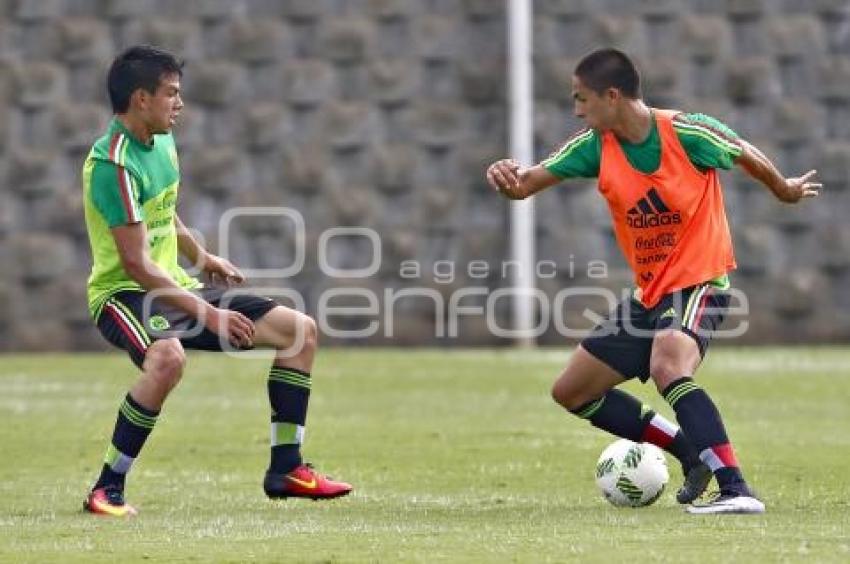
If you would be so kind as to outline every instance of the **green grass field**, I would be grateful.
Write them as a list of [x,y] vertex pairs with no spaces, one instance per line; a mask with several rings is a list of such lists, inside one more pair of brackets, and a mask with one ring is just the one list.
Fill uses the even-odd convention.
[[[0,561],[222,561],[334,562],[361,561],[640,561],[850,562],[850,349],[719,349],[711,352],[698,378],[720,406],[745,471],[769,507],[765,516],[688,516],[672,499],[681,474],[671,459],[672,487],[656,505],[641,510],[610,507],[595,490],[593,466],[610,437],[559,410],[549,398],[549,385],[566,361],[565,351],[323,350],[316,366],[305,453],[322,470],[356,484],[351,497],[329,502],[267,501],[259,485],[267,460],[268,414],[264,362],[195,353],[129,480],[128,497],[142,512],[135,520],[111,520],[82,513],[81,502],[99,467],[120,399],[135,374],[123,355],[0,356]],[[630,384],[627,388],[673,418],[652,387]]]

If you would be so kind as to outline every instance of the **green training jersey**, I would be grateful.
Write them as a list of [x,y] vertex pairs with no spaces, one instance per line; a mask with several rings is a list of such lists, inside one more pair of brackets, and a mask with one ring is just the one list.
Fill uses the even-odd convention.
[[141,286],[125,272],[110,228],[144,222],[148,236],[148,250],[151,260],[172,277],[177,284],[185,288],[195,288],[201,285],[198,280],[188,275],[178,262],[178,246],[175,221],[179,182],[179,167],[174,140],[171,134],[154,135],[151,145],[143,144],[131,134],[118,119],[113,118],[105,135],[96,141],[85,160],[82,173],[85,219],[93,260],[87,293],[89,309],[93,318],[97,319],[103,304],[111,295],[120,290],[142,290]]
[[[697,113],[682,113],[673,118],[674,129],[691,162],[702,171],[712,168],[731,169],[742,150],[738,134],[713,117]],[[590,178],[598,177],[601,158],[601,135],[596,131],[587,127],[571,137],[555,152],[541,163],[546,170],[562,179],[579,177]],[[660,139],[653,113],[652,127],[647,138],[638,144],[619,141],[629,162],[636,170],[645,173],[653,172],[660,165],[661,155]]]

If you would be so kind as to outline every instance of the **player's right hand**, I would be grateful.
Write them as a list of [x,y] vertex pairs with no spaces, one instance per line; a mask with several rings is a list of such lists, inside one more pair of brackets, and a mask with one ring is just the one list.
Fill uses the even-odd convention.
[[252,348],[254,339],[254,325],[252,321],[242,314],[234,311],[214,308],[206,320],[206,327],[237,348]]
[[502,159],[495,162],[488,167],[486,174],[488,182],[493,189],[499,193],[511,198],[516,199],[522,197],[518,192],[520,185],[520,180],[519,175],[520,165],[515,159]]

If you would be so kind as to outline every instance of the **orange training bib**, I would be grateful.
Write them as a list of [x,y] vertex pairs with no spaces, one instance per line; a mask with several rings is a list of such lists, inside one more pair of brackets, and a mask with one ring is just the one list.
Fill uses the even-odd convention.
[[643,306],[653,307],[665,294],[719,277],[736,267],[719,178],[715,168],[703,173],[692,164],[674,130],[672,119],[678,112],[666,110],[654,110],[661,146],[661,160],[657,170],[647,174],[634,169],[628,161],[615,135],[609,131],[602,133],[602,142],[599,190],[606,199],[612,215],[617,241],[634,273]]

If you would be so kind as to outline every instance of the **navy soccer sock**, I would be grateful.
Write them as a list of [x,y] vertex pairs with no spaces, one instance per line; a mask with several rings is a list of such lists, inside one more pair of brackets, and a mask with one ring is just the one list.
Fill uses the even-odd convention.
[[683,377],[669,384],[662,394],[674,410],[679,423],[699,453],[700,459],[710,467],[716,478],[722,492],[731,492],[749,495],[750,493],[741,472],[733,449],[730,443],[720,415],[715,405],[706,392],[694,383],[693,378]]
[[146,409],[135,401],[128,393],[120,407],[112,439],[105,456],[101,474],[93,489],[109,486],[113,486],[123,489],[126,475],[129,471],[156,422],[159,412]]
[[571,411],[576,415],[587,420],[596,427],[620,437],[637,442],[647,442],[653,444],[675,456],[681,462],[684,473],[700,461],[697,452],[677,426],[631,395],[618,389],[611,389],[604,396]]
[[311,377],[309,373],[293,368],[273,366],[270,371],[268,381],[268,394],[272,411],[271,422],[271,457],[269,471],[278,474],[287,473],[302,463],[300,448],[303,438],[311,385]]

